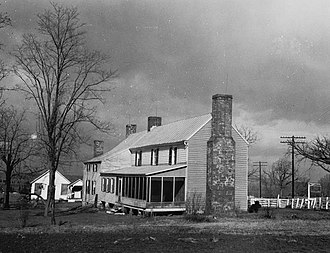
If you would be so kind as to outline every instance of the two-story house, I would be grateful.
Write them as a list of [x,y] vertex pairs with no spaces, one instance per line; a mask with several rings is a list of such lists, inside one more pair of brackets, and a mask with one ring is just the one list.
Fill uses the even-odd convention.
[[109,152],[85,162],[84,177],[84,203],[92,203],[96,200],[111,204],[119,204],[130,209],[148,212],[162,212],[185,211],[188,204],[198,205],[202,211],[213,212],[228,209],[239,208],[243,210],[247,210],[248,143],[232,125],[232,95],[214,95],[212,99],[212,113],[163,125],[160,117],[149,117],[147,130],[136,134],[136,125],[126,125],[127,138],[117,146]]

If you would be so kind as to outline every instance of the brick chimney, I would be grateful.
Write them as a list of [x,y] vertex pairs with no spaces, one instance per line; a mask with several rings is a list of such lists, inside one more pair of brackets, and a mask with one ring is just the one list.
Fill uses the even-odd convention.
[[137,129],[137,125],[135,124],[130,124],[126,125],[126,138],[130,135],[136,133]]
[[211,136],[207,144],[207,178],[206,201],[206,212],[215,214],[227,210],[233,209],[235,201],[235,143],[232,137],[232,95],[215,94],[217,95],[212,96],[212,125]]
[[152,127],[157,126],[161,126],[161,122],[162,118],[161,117],[153,116],[149,116],[148,119],[148,133]]
[[94,140],[94,157],[95,157],[99,156],[103,154],[103,151],[104,141],[96,140]]

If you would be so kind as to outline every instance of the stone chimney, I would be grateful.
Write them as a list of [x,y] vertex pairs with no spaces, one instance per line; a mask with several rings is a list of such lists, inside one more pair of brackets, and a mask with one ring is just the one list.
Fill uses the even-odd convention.
[[148,133],[152,127],[157,126],[161,126],[161,122],[162,118],[161,117],[153,116],[149,116],[148,119]]
[[126,138],[130,135],[136,133],[137,129],[137,125],[135,124],[130,124],[126,125]]
[[95,157],[99,156],[103,154],[104,141],[96,140],[94,140],[94,157]]
[[207,178],[206,201],[206,212],[215,214],[227,210],[233,209],[235,204],[235,143],[232,137],[232,95],[227,95],[217,94],[212,97],[212,125],[211,136],[207,144]]

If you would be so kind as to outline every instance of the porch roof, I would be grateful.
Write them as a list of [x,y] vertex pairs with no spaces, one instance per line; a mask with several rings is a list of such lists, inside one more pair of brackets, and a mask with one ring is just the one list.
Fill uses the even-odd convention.
[[180,169],[185,168],[188,166],[185,164],[178,164],[176,165],[172,165],[146,166],[133,166],[119,169],[110,171],[108,172],[101,172],[101,175],[131,175],[138,176],[136,175],[143,176],[148,176],[162,173]]

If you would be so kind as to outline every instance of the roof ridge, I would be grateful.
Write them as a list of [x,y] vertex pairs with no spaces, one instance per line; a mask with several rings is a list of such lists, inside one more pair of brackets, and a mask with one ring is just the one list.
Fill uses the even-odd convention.
[[198,118],[209,115],[212,113],[207,113],[205,114],[204,114],[196,116],[183,119],[181,119],[165,124],[157,127],[159,127],[166,126],[171,124],[183,121],[192,119],[197,118]]

